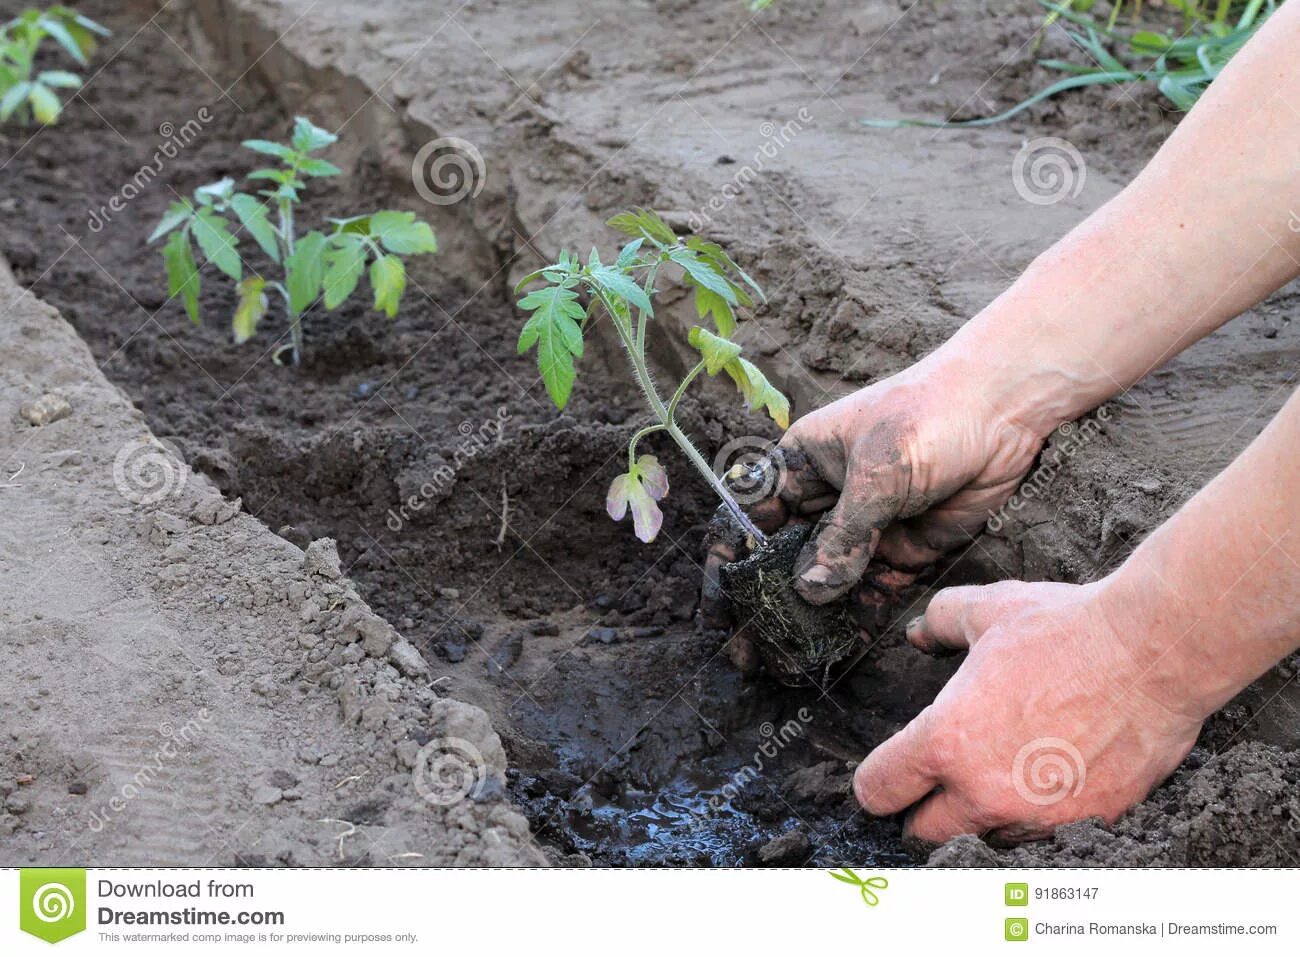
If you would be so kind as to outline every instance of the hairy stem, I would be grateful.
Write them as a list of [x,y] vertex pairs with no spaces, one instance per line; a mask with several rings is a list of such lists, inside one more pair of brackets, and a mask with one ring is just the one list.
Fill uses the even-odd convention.
[[[659,427],[669,435],[712,488],[745,531],[759,544],[767,538],[752,522],[685,433],[673,419],[669,408],[659,395],[646,361],[643,349],[638,350],[629,318],[626,323],[603,290],[595,290],[618,332],[630,360],[636,378],[653,413],[659,421]],[[697,373],[694,369],[674,395],[674,403],[679,400],[685,386]]]

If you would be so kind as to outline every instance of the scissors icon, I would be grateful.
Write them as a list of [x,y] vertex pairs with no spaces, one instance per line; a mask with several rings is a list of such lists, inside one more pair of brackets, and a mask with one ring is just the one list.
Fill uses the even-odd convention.
[[842,867],[839,872],[831,871],[830,876],[842,882],[858,887],[863,900],[868,906],[874,907],[879,903],[880,899],[876,891],[888,888],[888,880],[881,876],[874,876],[866,878],[861,878],[851,869],[847,867]]

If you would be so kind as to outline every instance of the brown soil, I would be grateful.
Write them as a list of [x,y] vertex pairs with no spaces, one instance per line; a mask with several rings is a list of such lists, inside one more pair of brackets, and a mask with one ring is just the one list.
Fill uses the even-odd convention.
[[[498,133],[519,148],[515,169],[470,213],[425,207],[392,175],[391,143],[358,129],[330,156],[347,175],[313,184],[306,219],[396,205],[433,216],[444,253],[415,261],[402,316],[390,323],[356,304],[307,319],[307,362],[295,370],[270,363],[276,322],[242,349],[229,344],[230,290],[209,278],[204,289],[205,326],[195,330],[166,298],[160,257],[142,241],[176,193],[245,169],[240,139],[282,136],[287,115],[260,85],[271,65],[291,61],[295,38],[233,90],[237,107],[164,39],[127,44],[51,135],[0,134],[7,190],[0,248],[21,281],[61,310],[156,431],[255,516],[296,544],[330,535],[366,599],[416,645],[457,696],[491,713],[511,761],[510,789],[557,860],[623,863],[755,863],[768,840],[799,829],[810,841],[796,862],[905,862],[896,821],[871,821],[856,811],[847,787],[852,764],[926,705],[957,665],[916,656],[891,632],[827,695],[740,680],[696,618],[702,535],[714,503],[667,447],[655,451],[674,465],[662,539],[646,548],[604,515],[603,497],[637,408],[611,351],[596,342],[566,415],[551,409],[530,360],[514,355],[518,320],[505,281],[529,257],[518,232],[550,252],[561,234],[630,205],[692,200],[677,172],[687,148],[669,138],[621,158],[617,95],[640,76],[631,62],[567,66]],[[960,179],[975,134],[888,139],[858,130],[820,137],[798,159],[814,188],[777,168],[718,225],[774,293],[760,349],[805,409],[829,390],[887,373],[926,352],[1005,279],[1005,267],[949,271],[951,255],[926,228],[949,211],[880,213],[832,243],[810,243],[837,208],[834,190],[851,166],[842,137],[867,150],[869,172],[933,194],[937,175]],[[1283,297],[1123,400],[1089,447],[1063,464],[1048,493],[965,556],[930,575],[944,584],[1012,575],[1079,581],[1112,563],[1250,436],[1222,421],[1247,407],[1260,422],[1294,345]],[[1284,798],[1272,782],[1294,779],[1294,756],[1239,743],[1260,734],[1294,747],[1297,723],[1255,721],[1254,708],[1293,675],[1278,671],[1213,720],[1188,765],[1116,831],[1088,830],[1088,863],[1177,863],[1167,838],[1204,816],[1209,785],[1250,789],[1230,837],[1244,863],[1273,859],[1260,834]],[[1037,18],[992,3],[996,16],[944,5],[903,20],[889,42],[840,77],[859,116],[941,111],[987,76],[988,52],[1021,42]],[[1099,113],[1096,93],[1036,112],[1032,124],[995,134],[1001,147],[1029,128],[1114,147],[1091,180],[1128,175],[1169,123],[1150,106]],[[860,48],[889,27],[889,4],[784,4],[768,29],[800,58]],[[730,19],[685,3],[659,3],[643,28],[646,49],[676,49],[688,73],[726,40]],[[147,190],[96,232],[86,220],[153,156],[163,122],[180,124],[203,106],[214,118]],[[685,407],[688,428],[709,451],[760,427],[725,395],[711,393]],[[307,45],[329,52],[330,70],[364,72],[356,43],[380,42],[394,20],[354,33],[343,8],[326,17]],[[1059,231],[1070,210],[1053,206],[1012,245],[989,245],[1010,270]],[[1015,852],[1014,863],[1074,863],[1083,856],[1070,836]],[[997,79],[999,106],[1037,86],[1043,74],[1020,61]],[[762,98],[741,84],[720,84],[694,106],[724,129],[728,97]],[[505,99],[485,75],[458,73],[457,108]],[[998,216],[977,191],[948,194],[957,226]],[[611,143],[589,130],[555,132],[543,114],[581,104]],[[480,13],[495,43],[509,46],[514,26],[507,4]],[[84,6],[128,39],[140,24],[92,2]],[[158,22],[183,43],[198,34],[194,20],[168,13]],[[1264,768],[1259,786],[1225,779],[1244,761]],[[237,6],[292,20],[293,4],[250,3]],[[293,108],[339,111],[355,92],[345,85],[332,106],[317,100]],[[585,179],[585,201],[562,211],[560,200]],[[887,314],[904,297],[920,306],[897,321]],[[781,59],[761,43],[732,55]],[[1224,351],[1238,354],[1231,383],[1221,369]],[[563,3],[556,18],[577,17],[583,4]],[[834,30],[848,16],[857,33]]]

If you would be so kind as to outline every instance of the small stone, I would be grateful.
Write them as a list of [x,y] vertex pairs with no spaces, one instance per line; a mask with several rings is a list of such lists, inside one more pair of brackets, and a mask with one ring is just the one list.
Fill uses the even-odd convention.
[[612,644],[618,639],[618,633],[616,629],[608,627],[598,627],[590,630],[589,634],[591,638],[603,644]]
[[378,387],[376,383],[372,381],[364,381],[357,386],[355,390],[356,397],[364,399],[368,398],[375,393]]
[[330,538],[322,538],[314,541],[305,549],[303,565],[304,571],[309,576],[314,574],[333,580],[338,579],[342,577],[341,565],[335,540]]
[[447,587],[438,588],[438,594],[443,598],[450,601],[454,601],[460,599],[460,594],[459,589]]
[[429,667],[423,658],[412,644],[404,638],[394,642],[388,651],[388,660],[403,674],[412,678],[427,678],[430,674]]
[[37,399],[27,401],[20,406],[20,416],[30,424],[36,427],[41,427],[67,417],[73,412],[71,406],[67,399],[55,393],[46,393]]
[[340,757],[336,754],[328,754],[321,758],[319,762],[320,766],[328,768],[335,767],[339,763]]
[[68,793],[74,795],[84,795],[88,793],[88,787],[86,783],[82,781],[73,781],[68,786]]
[[283,790],[286,790],[295,786],[299,783],[299,779],[290,772],[284,769],[276,769],[267,777],[270,784]]
[[280,788],[267,785],[261,785],[254,790],[252,797],[253,801],[258,804],[270,806],[280,802],[283,798],[283,793]]
[[5,801],[4,806],[6,810],[13,814],[18,815],[23,814],[29,810],[31,806],[31,801],[25,796],[17,793],[13,793]]
[[808,838],[802,831],[795,829],[772,840],[758,850],[758,857],[761,863],[774,866],[804,864],[812,848]]
[[531,630],[534,635],[541,636],[559,636],[559,628],[555,623],[545,620],[541,620],[533,623]]

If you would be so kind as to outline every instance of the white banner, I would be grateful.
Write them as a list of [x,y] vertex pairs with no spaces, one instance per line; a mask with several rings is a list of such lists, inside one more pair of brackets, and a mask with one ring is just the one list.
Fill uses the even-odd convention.
[[666,947],[689,948],[688,953],[928,953],[941,946],[984,952],[1020,943],[1059,953],[1214,953],[1300,953],[1300,870],[1103,871],[799,870],[22,870],[0,874],[11,917],[0,932],[0,954],[47,954],[52,941],[62,954],[103,953],[179,954],[227,949],[243,954],[331,952],[490,954],[516,944],[531,953],[601,953],[662,956]]

